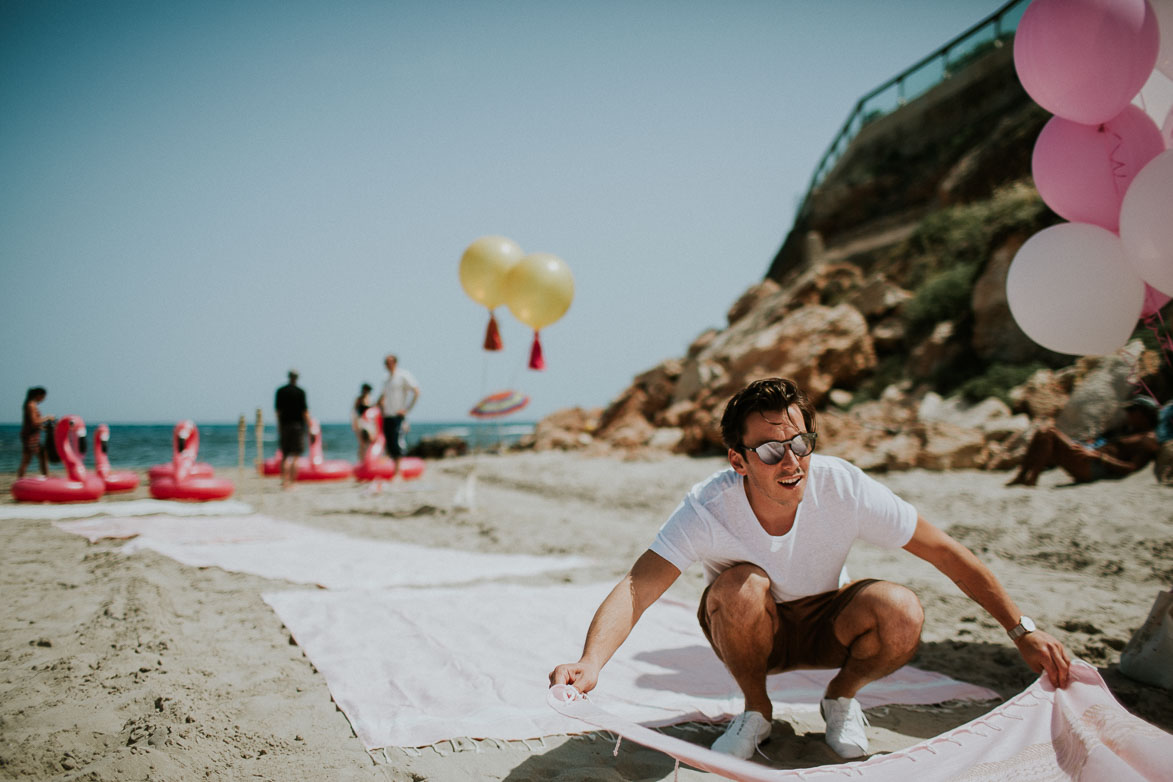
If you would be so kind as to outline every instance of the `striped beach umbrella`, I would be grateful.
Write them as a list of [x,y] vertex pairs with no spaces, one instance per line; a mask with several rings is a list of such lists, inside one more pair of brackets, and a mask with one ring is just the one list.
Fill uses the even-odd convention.
[[471,416],[479,418],[491,418],[502,417],[513,413],[525,407],[529,401],[529,397],[517,391],[511,390],[504,390],[488,395],[475,405],[469,412]]

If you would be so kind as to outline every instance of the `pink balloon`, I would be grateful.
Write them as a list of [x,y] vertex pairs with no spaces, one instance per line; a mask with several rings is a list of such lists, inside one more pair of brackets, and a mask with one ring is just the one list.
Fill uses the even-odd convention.
[[1026,335],[1039,344],[1054,351],[1077,355],[1098,355],[1112,352],[1124,345],[1132,334],[1143,305],[1144,285],[1126,263],[1120,238],[1098,226],[1076,223],[1064,223],[1046,228],[1029,238],[1014,257],[1007,274],[1007,299],[1012,316]]
[[1127,261],[1139,277],[1164,294],[1173,295],[1173,150],[1166,150],[1148,163],[1136,177],[1125,196],[1120,212],[1120,237],[1124,247]]
[[1032,170],[1036,186],[1044,202],[1059,215],[1070,221],[1095,224],[1114,232],[1118,229],[1120,207],[1125,193],[1136,174],[1165,148],[1161,132],[1145,111],[1129,104],[1118,116],[1100,125],[1084,125],[1054,116],[1041,131],[1033,151]]
[[1146,283],[1145,286],[1145,295],[1143,307],[1141,313],[1141,318],[1147,318],[1159,312],[1164,306],[1170,302],[1173,298],[1162,293]]
[[1156,62],[1160,43],[1156,16],[1145,0],[1033,0],[1021,19],[1015,35],[1014,60],[1019,79],[1027,92],[1039,105],[1056,115],[1085,124],[1097,124],[1115,117],[1144,85]]

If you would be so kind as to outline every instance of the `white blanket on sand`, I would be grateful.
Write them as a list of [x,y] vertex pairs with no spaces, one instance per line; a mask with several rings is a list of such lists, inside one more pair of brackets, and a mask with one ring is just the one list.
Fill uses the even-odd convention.
[[[590,617],[612,585],[525,586],[508,584],[478,584],[455,589],[438,588],[356,592],[291,591],[263,594],[328,684],[331,694],[367,748],[422,746],[457,737],[519,739],[585,731],[585,724],[548,708],[546,676],[555,663],[577,659]],[[720,720],[742,711],[739,690],[700,632],[693,607],[664,597],[645,612],[635,630],[608,665],[596,693],[614,713],[630,721],[659,726],[694,720]],[[886,703],[931,704],[953,699],[991,699],[997,693],[907,666],[891,676],[867,686],[858,697],[865,708]],[[815,709],[832,671],[800,671],[770,677],[771,694],[779,709]]]
[[368,589],[394,586],[454,584],[510,576],[523,576],[582,566],[588,562],[584,558],[482,553],[433,548],[404,543],[363,539],[258,515],[188,519],[159,516],[93,519],[54,523],[59,528],[95,541],[104,538],[133,538],[120,549],[127,554],[149,549],[193,567],[213,567],[332,589]]
[[197,503],[149,499],[122,501],[102,501],[78,503],[40,504],[20,503],[0,506],[0,519],[59,519],[82,518],[105,515],[114,516],[128,516],[166,514],[180,516],[240,515],[250,513],[252,509],[248,504],[234,500],[217,501]]

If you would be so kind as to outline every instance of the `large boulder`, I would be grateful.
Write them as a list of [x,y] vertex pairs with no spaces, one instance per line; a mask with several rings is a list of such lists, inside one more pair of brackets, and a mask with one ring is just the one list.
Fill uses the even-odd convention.
[[854,291],[846,298],[846,302],[853,306],[870,321],[899,311],[905,302],[912,298],[912,294],[889,280],[883,274],[875,274],[866,280],[861,287]]
[[692,359],[708,348],[720,333],[717,329],[709,328],[696,337],[687,349],[686,357]]
[[855,405],[849,412],[829,410],[819,414],[816,419],[816,429],[819,433],[818,452],[846,459],[864,470],[884,471],[909,469],[916,466],[922,442],[915,429],[914,410],[907,396],[895,388],[889,388],[880,399]]
[[596,437],[613,445],[624,448],[631,448],[643,445],[650,438],[654,428],[643,412],[649,398],[647,392],[636,384],[630,387],[605,410],[599,422]]
[[961,397],[945,399],[935,392],[927,392],[917,407],[917,419],[925,423],[946,423],[963,428],[982,429],[1011,418],[1013,414],[1007,405],[995,397],[991,397],[976,403],[967,402]]
[[870,331],[875,349],[881,352],[895,352],[903,346],[906,338],[907,328],[903,318],[896,315],[890,315],[879,320],[872,326]]
[[838,306],[807,305],[792,312],[782,320],[738,343],[726,344],[722,352],[709,356],[726,367],[733,385],[738,386],[756,378],[772,376],[790,377],[803,388],[817,406],[834,386],[852,386],[857,379],[876,365],[876,357],[866,321],[858,311],[849,305],[843,304]]
[[1014,410],[1027,414],[1031,419],[1054,419],[1063,409],[1069,400],[1072,388],[1072,372],[1058,372],[1048,369],[1042,369],[1037,371],[1023,384],[1011,390],[1010,395]]
[[1022,332],[1010,312],[1006,291],[1006,278],[1011,261],[1028,237],[1024,234],[1015,233],[993,252],[982,273],[976,281],[972,293],[972,307],[974,318],[972,345],[975,352],[986,360],[1013,363],[1026,363],[1045,354],[1047,352]]
[[651,419],[660,411],[667,407],[673,401],[675,388],[682,373],[683,362],[678,359],[669,359],[652,369],[637,376],[632,385],[644,391],[645,395],[641,411],[645,418]]
[[1056,420],[1056,427],[1076,440],[1093,440],[1106,430],[1122,424],[1124,419],[1123,404],[1132,394],[1131,380],[1144,350],[1142,341],[1135,340],[1111,355],[1094,358],[1083,358],[1080,363],[1092,367],[1072,393],[1070,398]]
[[954,337],[957,327],[950,321],[944,321],[937,323],[930,335],[911,351],[906,371],[913,377],[919,379],[930,379],[942,369],[957,360],[964,348]]
[[536,424],[534,433],[522,439],[521,445],[531,447],[536,450],[562,450],[582,448],[591,444],[594,440],[593,435],[598,425],[602,410],[598,408],[588,409],[575,407],[556,411],[545,417]]
[[747,289],[736,301],[727,312],[727,323],[732,324],[759,307],[762,302],[769,298],[776,296],[781,290],[780,285],[769,277]]
[[674,387],[672,398],[670,404],[674,405],[684,401],[694,401],[706,390],[724,387],[728,382],[728,371],[718,362],[711,359],[690,358],[683,363],[682,370]]
[[934,422],[923,425],[922,431],[923,443],[917,458],[917,466],[928,470],[972,469],[980,466],[980,460],[986,441],[982,432],[947,422]]

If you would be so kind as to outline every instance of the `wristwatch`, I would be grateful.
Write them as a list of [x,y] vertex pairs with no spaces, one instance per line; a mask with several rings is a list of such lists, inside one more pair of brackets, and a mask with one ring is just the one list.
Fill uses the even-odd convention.
[[1016,626],[1007,631],[1009,637],[1012,641],[1016,641],[1023,636],[1036,630],[1036,626],[1033,620],[1029,617],[1025,616],[1021,616]]

